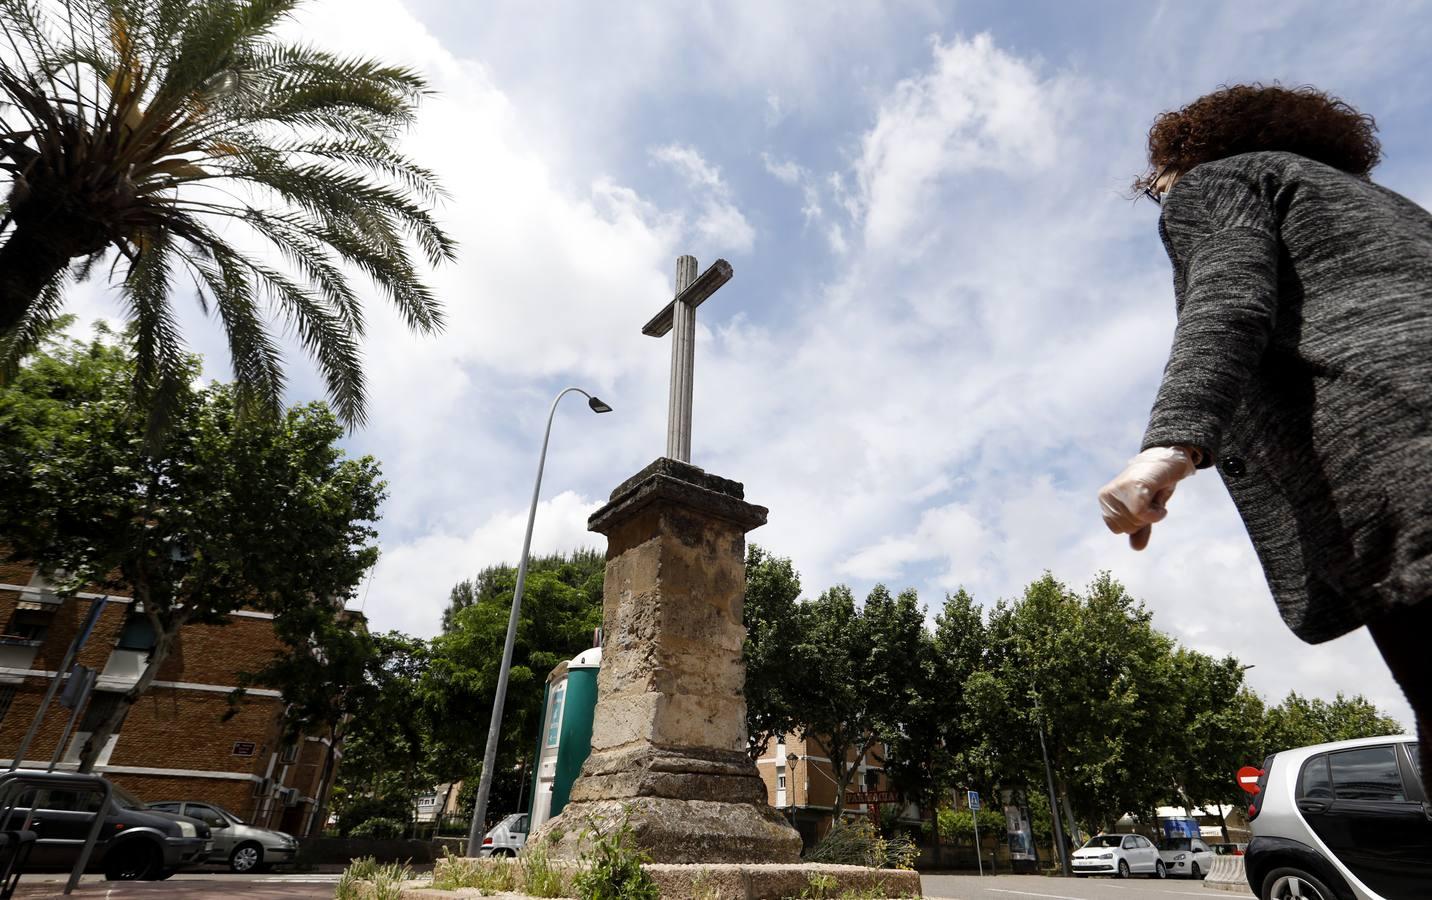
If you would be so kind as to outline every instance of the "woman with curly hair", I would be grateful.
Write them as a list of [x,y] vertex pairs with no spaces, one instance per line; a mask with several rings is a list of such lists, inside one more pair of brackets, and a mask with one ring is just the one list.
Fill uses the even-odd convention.
[[1432,785],[1432,550],[1432,214],[1367,177],[1381,156],[1372,118],[1313,88],[1229,86],[1157,118],[1149,134],[1149,170],[1135,184],[1161,205],[1159,230],[1173,267],[1178,326],[1139,455],[1099,493],[1105,524],[1143,550],[1178,481],[1215,464],[1244,521],[1281,614],[1292,631],[1308,643],[1326,642],[1365,624],[1417,715],[1423,771]]

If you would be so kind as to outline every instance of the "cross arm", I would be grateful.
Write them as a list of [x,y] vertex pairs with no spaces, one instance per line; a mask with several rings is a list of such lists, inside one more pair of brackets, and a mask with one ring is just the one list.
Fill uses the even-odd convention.
[[712,295],[732,277],[734,271],[728,261],[719,258],[668,304],[643,327],[642,333],[649,336],[662,337],[671,330],[673,322],[673,311],[677,302],[686,302],[694,309]]

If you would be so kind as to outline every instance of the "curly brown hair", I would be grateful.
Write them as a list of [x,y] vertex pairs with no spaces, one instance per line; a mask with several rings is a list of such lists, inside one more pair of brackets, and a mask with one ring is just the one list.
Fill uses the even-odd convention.
[[1373,117],[1359,112],[1347,103],[1311,86],[1292,88],[1255,84],[1223,86],[1178,110],[1163,113],[1155,119],[1148,136],[1149,169],[1134,181],[1135,190],[1150,189],[1161,171],[1185,172],[1202,163],[1254,151],[1289,151],[1358,175],[1365,175],[1381,160],[1381,149]]

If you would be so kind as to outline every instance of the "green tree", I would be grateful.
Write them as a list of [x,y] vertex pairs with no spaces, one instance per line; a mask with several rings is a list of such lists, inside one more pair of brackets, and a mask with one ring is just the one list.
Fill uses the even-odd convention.
[[1110,825],[1126,811],[1152,811],[1166,789],[1166,777],[1130,778],[1127,773],[1163,765],[1156,747],[1172,686],[1170,667],[1172,641],[1152,628],[1149,613],[1107,574],[1099,576],[1082,597],[1047,574],[1027,587],[1023,597],[1013,603],[1001,601],[989,615],[989,664],[966,680],[966,692],[978,720],[979,737],[975,761],[1006,786],[1031,786],[1030,794],[1041,792],[1045,779],[1039,751],[1039,728],[1042,723],[1064,815],[1095,826]]
[[1405,729],[1397,720],[1383,713],[1372,703],[1359,694],[1350,698],[1339,692],[1332,702],[1316,698],[1306,698],[1292,691],[1282,702],[1267,711],[1263,744],[1264,752],[1251,762],[1255,764],[1268,755],[1284,750],[1321,743],[1359,738],[1402,734]]
[[772,556],[752,543],[747,551],[744,620],[747,631],[743,652],[746,673],[745,692],[749,752],[754,760],[764,754],[771,739],[795,730],[801,714],[801,701],[807,677],[800,654],[803,613],[800,578],[789,559]]
[[[265,323],[271,314],[283,319],[316,362],[340,420],[351,426],[363,422],[365,395],[359,347],[365,316],[348,272],[368,275],[418,332],[435,332],[443,324],[439,304],[419,276],[410,243],[433,265],[454,258],[454,245],[429,212],[440,193],[434,176],[399,152],[395,145],[428,88],[415,71],[280,41],[275,34],[301,0],[0,0],[0,88],[6,101],[0,120],[0,172],[8,192],[0,215],[0,363],[12,363],[32,347],[63,306],[66,275],[85,277],[98,266],[119,274],[120,293],[137,332],[135,379],[163,412],[190,374],[170,300],[178,287],[194,284],[202,310],[217,312],[227,334],[239,404],[278,412],[284,384],[279,350]],[[267,243],[265,252],[250,251],[240,231]]]
[[1196,807],[1213,808],[1219,813],[1226,841],[1228,834],[1221,807],[1234,805],[1245,797],[1234,778],[1238,767],[1261,760],[1254,757],[1262,739],[1264,712],[1262,700],[1244,685],[1244,667],[1232,655],[1219,660],[1181,647],[1173,655],[1174,702],[1165,712],[1161,754],[1171,780],[1169,791],[1187,810]]
[[[540,727],[546,678],[551,669],[592,645],[593,633],[602,623],[603,556],[587,549],[568,555],[534,558],[529,563],[506,700],[491,808],[504,809],[516,804]],[[478,778],[516,578],[513,567],[497,565],[477,575],[475,599],[451,614],[449,630],[432,639],[429,662],[419,686],[425,713],[432,725],[432,740],[447,769],[442,780]]]
[[[106,740],[134,702],[148,690],[184,624],[222,623],[239,607],[278,611],[309,608],[333,617],[377,558],[374,526],[385,490],[373,458],[348,459],[336,445],[343,428],[323,404],[296,405],[277,419],[242,421],[235,388],[218,382],[199,389],[188,384],[175,396],[170,431],[160,447],[144,438],[144,418],[129,402],[137,355],[129,342],[104,335],[88,343],[52,338],[0,392],[0,508],[8,511],[0,531],[12,559],[33,561],[62,594],[93,584],[104,591],[131,592],[155,639],[143,673],[91,735],[81,751],[81,770],[89,772]],[[197,372],[197,359],[187,358],[184,371]]]
[[417,688],[426,660],[425,642],[397,633],[371,634],[358,616],[333,614],[332,610],[309,604],[279,609],[274,622],[284,649],[256,672],[242,674],[231,701],[241,699],[247,687],[262,684],[280,690],[285,707],[283,724],[287,741],[296,742],[309,735],[321,735],[327,742],[318,795],[324,801],[314,807],[303,830],[307,837],[320,832],[327,817],[328,786],[333,782],[341,747],[350,793],[392,796],[395,792],[408,798],[435,783],[423,720],[418,711]]
[[799,653],[807,668],[806,691],[801,700],[801,732],[806,738],[815,738],[826,750],[837,787],[833,810],[837,822],[844,808],[845,794],[858,768],[868,757],[883,764],[883,759],[872,756],[874,749],[898,732],[921,685],[921,663],[915,652],[924,635],[924,613],[913,590],[893,597],[884,586],[876,586],[858,611],[849,588],[841,586],[828,590],[806,607],[807,617]]

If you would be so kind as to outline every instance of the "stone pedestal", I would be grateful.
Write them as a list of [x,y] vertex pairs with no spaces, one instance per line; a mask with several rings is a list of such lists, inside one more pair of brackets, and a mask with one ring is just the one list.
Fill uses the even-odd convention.
[[618,487],[589,521],[589,528],[608,537],[604,593],[604,642],[590,755],[572,789],[570,803],[534,837],[547,840],[554,856],[573,859],[582,851],[584,831],[628,819],[638,844],[657,863],[776,863],[797,861],[801,845],[798,833],[766,803],[766,789],[746,750],[742,613],[745,583],[745,533],[765,523],[767,509],[744,502],[742,485],[669,458],[661,458]]

